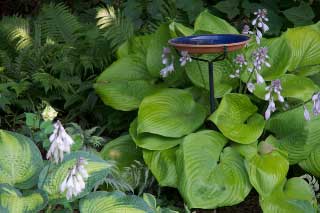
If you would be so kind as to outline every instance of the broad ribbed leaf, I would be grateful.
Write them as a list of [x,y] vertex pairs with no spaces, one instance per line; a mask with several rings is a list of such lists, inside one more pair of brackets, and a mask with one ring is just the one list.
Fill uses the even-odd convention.
[[83,213],[108,213],[106,212],[115,213],[152,213],[154,212],[143,199],[133,195],[127,195],[121,192],[110,192],[100,191],[91,193],[80,201],[80,212]]
[[[230,78],[230,74],[234,73],[234,69],[231,63],[227,60],[224,61],[214,62],[214,87],[215,97],[219,98],[223,96],[224,94],[229,93],[232,89],[238,85],[238,80],[237,80]],[[192,62],[187,64],[186,67],[186,71],[189,78],[196,86],[209,90],[208,66],[208,64],[206,63],[193,60]],[[206,57],[202,57],[208,59],[213,58],[208,56]]]
[[86,181],[86,187],[82,193],[76,197],[74,197],[68,202],[71,202],[76,199],[84,196],[90,192],[96,184],[109,174],[111,165],[97,156],[93,154],[86,152],[80,151],[78,152],[74,152],[66,156],[61,164],[55,164],[51,163],[44,168],[41,173],[39,179],[38,187],[44,191],[48,194],[50,203],[57,203],[66,202],[66,192],[62,193],[60,191],[60,186],[63,181],[66,177],[70,168],[72,168],[80,157],[84,158],[88,163],[85,167],[90,177]]
[[260,197],[260,204],[262,209],[264,213],[317,213],[316,201],[314,195],[314,193],[311,188],[306,181],[300,178],[292,178],[287,181],[283,182],[282,186],[278,187],[270,196],[266,197]]
[[184,90],[176,89],[165,89],[157,93],[149,96],[144,99],[141,104],[139,109],[138,116],[138,125],[137,132],[138,134],[145,133],[151,133],[160,135],[168,137],[173,137],[178,138],[188,134],[194,131],[199,128],[202,124],[204,120],[206,115],[206,111],[204,107],[194,101],[192,95],[188,92]]
[[314,70],[309,71],[314,65],[318,65],[320,60],[320,32],[315,29],[311,27],[300,27],[298,28],[290,29],[286,32],[285,37],[287,40],[292,51],[292,57],[291,62],[289,68],[290,71],[294,71],[302,75],[307,75],[314,74]]
[[207,31],[216,34],[238,34],[238,32],[234,27],[224,20],[217,17],[213,15],[206,10],[199,15],[196,20],[195,23],[194,27],[195,31]]
[[184,140],[177,152],[177,171],[179,175],[178,178],[178,188],[189,208],[198,208],[211,209],[223,206],[227,206],[234,205],[243,201],[250,191],[251,187],[245,168],[243,159],[233,148],[228,147],[223,150],[224,145],[229,141],[224,136],[217,132],[209,130],[206,130],[188,135]]
[[315,15],[313,11],[311,6],[307,3],[303,1],[301,1],[299,6],[297,7],[292,7],[284,11],[283,12],[283,13],[287,18],[290,21],[295,25],[293,26],[301,26],[311,24],[314,22],[312,20],[314,19]]
[[238,94],[226,94],[223,98],[218,108],[209,118],[209,120],[213,121],[217,126],[222,133],[228,138],[236,142],[244,144],[248,144],[256,141],[261,135],[263,131],[265,123],[264,119],[261,115],[256,113],[257,111],[257,107],[251,103],[250,99],[246,95]]
[[[284,74],[278,78],[281,82],[282,89],[281,94],[284,97],[294,98],[299,99],[304,101],[308,101],[311,97],[313,94],[319,90],[319,88],[312,80],[308,78],[303,76],[299,76],[291,74]],[[265,94],[268,92],[265,90],[266,84],[256,85],[256,89],[254,92],[255,95],[261,99],[265,100]],[[278,99],[277,95],[274,95],[276,101]]]
[[162,150],[171,148],[181,143],[182,142],[182,138],[176,138],[164,137],[164,136],[147,133],[137,134],[137,119],[136,119],[131,123],[130,128],[130,134],[132,138],[136,145],[142,148],[150,150]]
[[171,37],[175,37],[188,36],[192,35],[194,32],[194,30],[190,28],[185,26],[182,24],[176,22],[172,22],[169,26]]
[[145,64],[140,59],[133,56],[128,56],[123,58],[122,58],[115,62],[102,73],[98,78],[97,82],[95,86],[96,91],[101,98],[104,103],[116,109],[126,111],[130,111],[138,108],[143,98],[148,95],[156,91],[156,86],[152,82],[152,78],[148,72]]
[[148,70],[151,75],[155,77],[159,77],[161,68],[165,66],[162,63],[161,57],[163,50],[163,48],[168,46],[168,41],[170,38],[170,33],[169,28],[167,24],[162,24],[157,30],[153,36],[152,37],[147,53],[146,58],[146,62]]
[[319,178],[320,178],[320,144],[313,149],[307,159],[300,162],[299,165],[306,171]]
[[44,192],[39,190],[33,191],[28,192],[23,194],[18,190],[11,186],[7,184],[0,184],[0,212],[2,213],[6,213],[6,211],[2,211],[1,207],[7,210],[8,213],[31,213],[38,212],[43,209],[46,205],[48,201],[48,197],[47,196]]
[[177,181],[176,160],[176,152],[177,148],[175,146],[174,148],[168,149],[167,150],[155,151],[143,150],[143,157],[145,162],[148,166],[152,173],[158,181],[159,185],[164,186],[177,187]]
[[43,162],[40,151],[34,143],[28,138],[22,135],[16,133],[3,130],[0,130],[0,183],[6,183],[21,189],[26,189],[30,188],[36,184],[40,172],[43,166]]
[[260,151],[250,158],[246,158],[245,163],[249,178],[252,185],[256,190],[260,196],[267,196],[271,194],[273,190],[281,184],[286,180],[286,176],[289,169],[289,163],[286,156],[281,151],[273,150],[265,150],[265,147],[274,147],[269,143],[265,142],[261,142],[259,145]]
[[283,150],[287,152],[290,164],[294,164],[308,158],[310,152],[314,149],[317,144],[320,144],[319,137],[320,139],[320,116],[312,117],[311,121],[305,121],[303,114],[303,108],[301,107],[286,112],[280,113],[274,116],[267,122],[266,129],[274,134],[278,141],[274,145]]
[[107,143],[103,148],[100,153],[101,157],[105,160],[113,160],[117,162],[117,167],[122,168],[127,167],[133,164],[135,160],[142,160],[142,154],[141,150],[137,147],[131,138],[130,135],[123,135]]

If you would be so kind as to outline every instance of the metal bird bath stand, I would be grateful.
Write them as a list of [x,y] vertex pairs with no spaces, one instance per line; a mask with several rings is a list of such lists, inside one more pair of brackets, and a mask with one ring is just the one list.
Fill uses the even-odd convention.
[[[169,40],[169,44],[174,47],[179,51],[186,51],[190,54],[192,59],[208,63],[209,78],[210,100],[210,111],[212,114],[215,110],[214,84],[214,62],[220,61],[224,60],[227,56],[227,52],[232,52],[240,49],[244,47],[248,42],[250,38],[248,36],[236,34],[214,34],[210,35],[200,35],[181,37],[176,38]],[[212,54],[216,53],[221,54],[210,60],[202,58],[196,57],[196,55],[207,54]]]

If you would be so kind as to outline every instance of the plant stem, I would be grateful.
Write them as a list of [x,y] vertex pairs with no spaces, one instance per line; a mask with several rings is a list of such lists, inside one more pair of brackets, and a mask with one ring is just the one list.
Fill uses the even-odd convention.
[[251,72],[249,77],[244,88],[244,90],[243,94],[245,94],[247,90],[247,85],[251,79],[253,75],[253,74],[255,71],[255,66],[252,70],[252,72]]

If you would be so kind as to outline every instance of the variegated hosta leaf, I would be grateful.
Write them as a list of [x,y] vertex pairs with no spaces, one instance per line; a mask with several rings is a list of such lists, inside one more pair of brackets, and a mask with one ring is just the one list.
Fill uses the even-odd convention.
[[238,143],[247,144],[255,142],[261,135],[263,131],[265,123],[264,119],[261,115],[257,113],[257,107],[251,103],[250,99],[246,95],[240,94],[226,94],[223,98],[218,108],[208,119],[214,122],[222,133],[228,138]]
[[143,150],[143,157],[145,162],[160,185],[163,186],[177,187],[177,180],[178,178],[176,168],[176,153],[177,147],[173,148],[159,151]]
[[38,187],[47,193],[49,198],[50,203],[55,203],[66,202],[66,192],[62,193],[60,191],[60,186],[63,181],[66,177],[70,168],[72,168],[80,157],[84,158],[88,163],[85,168],[89,175],[89,177],[86,181],[86,186],[84,190],[80,195],[69,200],[71,202],[76,199],[82,197],[87,194],[93,189],[96,184],[109,174],[112,164],[111,164],[97,156],[88,152],[78,151],[65,156],[64,161],[60,164],[55,164],[51,163],[44,168],[41,173],[39,179]]
[[316,70],[312,69],[312,66],[319,65],[320,57],[320,31],[318,31],[312,27],[308,26],[309,27],[301,27],[297,28],[289,29],[284,35],[290,46],[292,51],[292,57],[291,62],[289,68],[290,71],[294,71],[301,75],[310,75],[315,73],[315,71],[319,72],[320,70]]
[[207,11],[202,12],[197,18],[195,22],[194,30],[197,31],[207,31],[216,34],[238,34],[238,31],[231,25],[228,22],[213,15],[206,10]]
[[[305,121],[303,114],[303,106],[286,112],[279,113],[274,116],[267,122],[266,126],[266,130],[267,130],[274,134],[278,141],[274,145],[288,153],[288,157],[290,164],[295,164],[303,160],[307,159],[312,150],[314,150],[315,146],[320,143],[319,139],[320,137],[320,116],[312,116],[311,121]],[[309,109],[310,112],[310,105],[308,105]]]
[[[220,98],[225,94],[230,92],[234,88],[238,85],[238,80],[230,78],[230,74],[231,74],[235,71],[231,63],[227,60],[214,63],[214,85],[215,97]],[[209,64],[193,60],[192,62],[186,65],[186,71],[189,78],[196,86],[209,90],[208,66]],[[212,59],[212,57],[207,56],[202,58]]]
[[156,91],[156,86],[152,82],[152,76],[148,73],[147,68],[144,61],[143,63],[140,58],[130,55],[126,57],[122,58],[115,62],[110,66],[98,77],[95,87],[97,93],[105,104],[110,106],[116,109],[126,111],[130,111],[138,108],[143,98],[148,95]]
[[172,137],[179,138],[192,132],[199,128],[203,123],[205,119],[206,115],[206,110],[203,106],[199,104],[194,101],[192,95],[188,91],[177,89],[164,89],[159,92],[155,94],[149,96],[144,99],[141,104],[139,109],[138,116],[138,125],[137,132],[138,134],[145,133],[151,133],[168,137]]
[[183,198],[190,208],[198,208],[211,209],[224,206],[229,206],[234,205],[243,201],[250,191],[251,187],[245,168],[243,159],[234,148],[228,147],[224,149],[223,148],[228,141],[224,136],[217,132],[209,130],[206,130],[195,133],[193,133],[185,137],[177,152],[177,160],[176,160],[178,176],[178,188]]
[[150,150],[162,150],[171,148],[181,143],[183,138],[176,138],[164,137],[164,136],[147,133],[137,134],[137,119],[136,119],[131,123],[130,128],[130,134],[132,138],[136,145],[142,148]]
[[100,191],[91,193],[84,198],[80,202],[80,212],[83,213],[108,213],[106,212],[115,213],[154,213],[153,209],[141,198],[137,196],[133,195],[127,195],[121,192],[111,192]]
[[[284,74],[278,78],[281,82],[282,89],[281,94],[282,96],[286,97],[299,99],[304,101],[308,101],[314,93],[318,91],[320,89],[319,88],[312,80],[308,78],[303,76],[299,76],[291,74]],[[256,89],[254,92],[255,95],[261,99],[265,100],[265,94],[268,92],[265,90],[266,84],[256,85]],[[279,100],[278,99],[277,95],[274,95],[275,100]]]
[[142,154],[141,150],[137,147],[131,138],[130,135],[123,135],[107,143],[103,148],[100,153],[101,157],[105,160],[113,160],[117,162],[117,167],[122,168],[127,167],[133,164],[135,160],[142,160]]
[[[31,213],[38,212],[45,207],[48,201],[48,198],[45,192],[39,190],[33,191],[23,194],[18,190],[11,186],[7,184],[0,184],[0,212],[3,213]],[[1,208],[5,209],[4,212]]]
[[316,200],[314,196],[314,193],[311,188],[306,181],[301,178],[292,178],[287,181],[283,181],[282,185],[275,190],[270,196],[264,197],[260,197],[260,204],[262,209],[264,213],[317,213]]
[[300,167],[301,167],[306,171],[319,178],[320,178],[320,143],[314,148],[313,148],[310,154],[307,158],[308,159],[302,160],[304,161],[299,162]]
[[282,152],[275,149],[272,144],[271,144],[266,141],[259,144],[259,152],[254,155],[255,156],[249,158],[245,157],[245,163],[249,178],[252,185],[256,190],[260,196],[267,196],[271,194],[273,190],[281,184],[286,180],[286,176],[289,169],[289,163],[286,155]]
[[43,166],[43,162],[40,151],[34,143],[28,138],[22,135],[16,133],[3,130],[0,130],[0,183],[6,183],[21,189],[25,189],[30,188],[36,184],[38,179],[39,174]]

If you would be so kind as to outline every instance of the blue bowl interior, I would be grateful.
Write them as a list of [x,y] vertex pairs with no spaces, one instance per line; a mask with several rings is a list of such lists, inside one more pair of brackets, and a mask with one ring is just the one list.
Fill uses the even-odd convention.
[[211,45],[226,44],[237,43],[249,40],[249,37],[243,35],[231,34],[215,34],[213,35],[198,35],[183,37],[179,37],[171,40],[172,43],[179,44],[202,45]]

